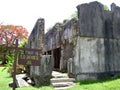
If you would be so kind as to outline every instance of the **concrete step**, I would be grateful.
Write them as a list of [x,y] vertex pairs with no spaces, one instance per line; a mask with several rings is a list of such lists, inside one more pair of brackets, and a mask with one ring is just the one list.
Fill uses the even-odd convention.
[[26,81],[20,78],[18,79],[17,80],[17,86],[20,87],[30,86]]
[[51,84],[55,89],[56,90],[64,90],[71,87],[75,85],[74,81],[75,83],[75,79],[73,78],[69,78],[67,74],[66,73],[62,73],[55,71],[52,72],[52,76],[53,78],[51,80]]
[[56,87],[53,89],[58,90],[64,90],[72,87],[76,84],[70,86],[64,87]]
[[64,82],[75,82],[75,79],[73,78],[53,78],[49,81],[51,81],[51,83]]
[[53,76],[53,78],[68,78],[68,76],[62,75],[57,75]]
[[52,75],[55,79],[56,78],[68,77],[69,76],[65,73],[62,73],[54,71],[53,70]]
[[70,86],[74,84],[73,82],[60,82],[56,83],[52,83],[53,87],[56,87],[54,88],[59,87],[66,87]]

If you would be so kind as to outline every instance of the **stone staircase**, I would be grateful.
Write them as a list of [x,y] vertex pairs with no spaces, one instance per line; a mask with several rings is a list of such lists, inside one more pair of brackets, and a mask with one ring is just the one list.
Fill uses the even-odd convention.
[[56,90],[64,90],[73,86],[75,81],[75,79],[74,78],[70,78],[66,75],[68,74],[64,74],[59,72],[53,71],[52,74],[53,78],[51,80],[51,84],[55,89]]

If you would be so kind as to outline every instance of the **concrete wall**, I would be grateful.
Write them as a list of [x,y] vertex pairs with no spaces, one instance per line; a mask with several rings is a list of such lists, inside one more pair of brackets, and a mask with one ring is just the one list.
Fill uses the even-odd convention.
[[[97,79],[119,75],[120,75],[120,48],[119,50],[120,44],[120,7],[119,7],[114,4],[111,5],[111,11],[105,11],[102,4],[98,2],[93,2],[84,4],[77,6],[78,12],[78,20],[74,19],[68,20],[66,20],[62,23],[56,23],[45,35],[44,32],[44,20],[42,19],[38,20],[30,36],[28,44],[30,48],[36,47],[41,48],[39,49],[43,50],[44,54],[48,54],[53,55],[53,59],[49,63],[63,71],[67,71],[70,77],[75,77],[77,81],[78,80],[85,79]],[[43,67],[47,67],[47,66],[42,66],[41,64],[42,67],[31,67],[31,71],[34,76],[34,74],[40,76],[42,72],[39,70]],[[47,65],[51,68],[52,66]],[[49,61],[47,60],[43,60],[44,61]],[[59,65],[59,67],[56,66]]]
[[112,10],[113,11],[106,11],[103,9],[103,5],[98,2],[91,2],[93,3],[85,4],[84,4],[77,6],[78,11],[79,25],[80,26],[79,31],[79,36],[77,41],[77,45],[75,49],[76,50],[75,54],[76,53],[73,61],[74,63],[75,71],[72,73],[75,74],[77,80],[84,79],[88,79],[90,78],[95,79],[112,76],[119,75],[120,75],[120,66],[119,68],[120,60],[120,52],[119,48],[120,46],[119,42],[120,38],[119,39],[120,33],[119,34],[120,16],[120,8],[115,6],[114,7]]
[[[29,37],[27,47],[36,49],[40,49],[41,51],[41,53],[34,52],[37,54],[40,54],[41,58],[40,59],[40,66],[30,66],[30,75],[34,80],[36,84],[36,85],[40,85],[48,83],[50,83],[50,80],[52,72],[52,63],[51,56],[49,55],[42,55],[44,42],[44,19],[40,18],[41,19],[38,19]],[[26,52],[29,53],[34,53],[32,52]]]
[[[77,30],[78,32],[77,27],[78,21],[76,19],[72,19],[70,20],[66,20],[62,23],[56,23],[45,35],[45,41],[44,52],[53,51],[53,57],[56,58],[56,55],[58,55],[54,53],[56,53],[58,53],[54,51],[59,48],[60,48],[60,55],[57,56],[59,60],[58,59],[59,67],[57,69],[64,71],[67,71],[67,60],[68,62],[69,58],[73,58],[73,51],[76,41],[76,35],[78,34]],[[56,62],[57,61],[54,61],[54,65]],[[53,59],[55,60],[57,59]]]

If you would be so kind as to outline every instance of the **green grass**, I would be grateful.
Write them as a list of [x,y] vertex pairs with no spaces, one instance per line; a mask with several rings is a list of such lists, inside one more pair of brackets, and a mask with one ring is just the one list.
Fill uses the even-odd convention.
[[[14,79],[11,78],[9,72],[8,74],[6,70],[2,71],[2,69],[5,67],[0,67],[0,90],[11,90],[13,89],[8,86],[9,82],[10,82]],[[16,90],[54,90],[52,86],[44,86],[36,87],[28,86],[30,87],[16,88]]]
[[97,81],[93,80],[79,81],[77,82],[75,86],[69,89],[66,90],[120,90],[120,77],[117,78],[114,78],[101,80]]
[[[77,84],[73,87],[66,90],[120,90],[120,77],[117,78],[107,79],[106,79],[98,81],[89,80],[85,81],[79,81],[75,83]],[[9,87],[8,84],[11,80],[12,82],[12,79],[9,74],[6,70],[2,72],[3,67],[0,67],[0,90],[11,90],[13,89]],[[48,86],[34,87],[30,86],[28,87],[18,88],[15,90],[54,90],[52,86]]]

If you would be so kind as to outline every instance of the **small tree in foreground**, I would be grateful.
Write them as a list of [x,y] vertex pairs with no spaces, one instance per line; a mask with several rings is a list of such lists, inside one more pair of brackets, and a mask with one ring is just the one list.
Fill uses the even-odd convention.
[[[7,50],[0,50],[5,52],[0,52],[4,54],[2,55],[3,57],[2,64],[6,64],[6,59],[5,58],[9,51],[7,49],[8,45],[9,46],[13,46],[15,44],[15,40],[18,39],[20,41],[22,41],[22,39],[27,39],[28,35],[28,31],[23,27],[22,26],[8,25],[0,25],[0,44],[2,48],[0,49],[5,49]],[[4,45],[4,48],[3,47]]]

